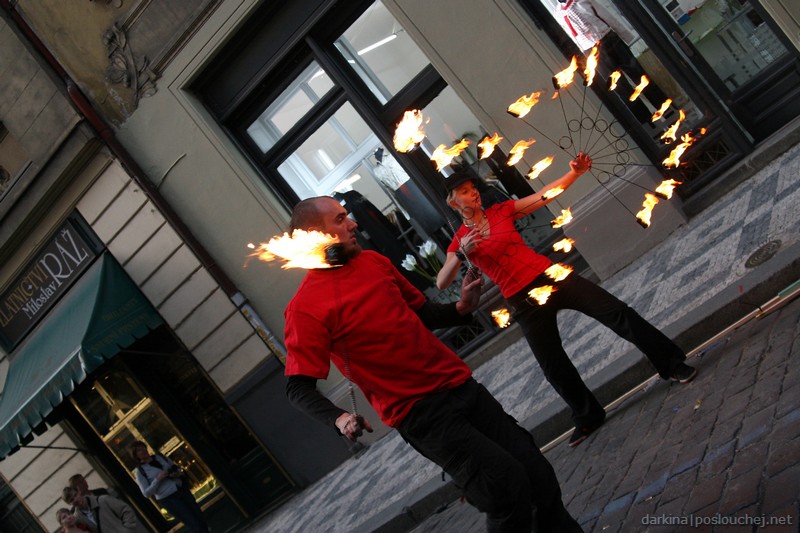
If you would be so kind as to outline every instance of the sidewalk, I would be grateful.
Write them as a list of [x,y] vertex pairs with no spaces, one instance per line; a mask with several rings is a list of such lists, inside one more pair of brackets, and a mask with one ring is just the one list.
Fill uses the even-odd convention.
[[[678,342],[688,352],[798,279],[800,272],[800,144],[763,164],[754,156],[760,170],[730,191],[727,195],[674,232],[665,242],[601,284]],[[411,530],[442,505],[456,501],[458,494],[450,482],[442,481],[440,470],[407,446],[394,431],[253,525],[248,532],[355,532]],[[634,415],[614,415],[596,437],[572,451],[563,444],[552,451],[566,458],[550,457],[561,480],[587,483],[583,491],[572,494],[566,501],[571,511],[591,526],[608,514],[628,512],[636,497],[648,486],[634,479],[624,479],[629,492],[614,492],[614,501],[593,501],[591,489],[603,478],[590,473],[601,455],[608,466],[618,460],[594,452],[618,446],[629,433],[653,453],[654,465],[667,470],[682,449],[666,432],[649,435],[629,429],[614,431],[616,424],[635,424]],[[564,405],[544,379],[524,340],[519,338],[475,370],[475,375],[522,424],[533,433],[540,446],[571,428]],[[558,316],[566,349],[582,376],[605,405],[655,373],[640,353],[595,322],[576,313],[564,312]],[[706,411],[723,400],[712,366],[717,362],[702,360],[699,381],[683,391],[714,389],[717,394],[705,404]],[[665,397],[676,388],[659,381],[642,397],[660,396],[662,403],[687,399],[676,392],[672,401]],[[774,256],[750,269],[744,264],[760,247],[773,241]],[[701,463],[708,443],[698,441],[695,458]],[[663,486],[653,485],[653,494],[676,490],[663,479]],[[670,443],[669,452],[656,456],[655,445]],[[694,470],[692,465],[681,471],[663,470],[675,476]],[[737,391],[727,388],[728,393],[750,391],[741,383]],[[789,394],[797,405],[799,388]],[[797,418],[796,410],[783,415]],[[600,439],[610,439],[600,447]]]
[[[560,443],[545,453],[559,475],[565,504],[587,533],[704,531],[709,532],[755,532],[761,524],[768,533],[798,532],[800,515],[800,367],[796,360],[800,352],[800,298],[785,307],[738,329],[691,362],[699,369],[699,376],[687,386],[656,380],[611,411],[604,426],[575,450]],[[485,531],[484,517],[471,506],[456,499],[421,524],[413,533],[442,532],[476,533]]]

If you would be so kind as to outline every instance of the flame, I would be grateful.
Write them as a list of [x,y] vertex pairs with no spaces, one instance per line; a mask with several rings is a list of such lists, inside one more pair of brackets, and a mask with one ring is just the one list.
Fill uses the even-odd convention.
[[447,148],[444,144],[440,144],[434,151],[430,158],[430,159],[436,163],[437,171],[440,171],[452,162],[453,158],[461,154],[466,147],[471,143],[467,139],[463,139],[450,148]]
[[655,189],[655,193],[665,199],[671,199],[675,186],[682,184],[682,182],[679,182],[673,179],[668,179],[661,182],[659,186]]
[[538,178],[542,171],[543,171],[551,165],[555,157],[550,156],[541,160],[534,165],[531,170],[527,175],[529,179],[533,179]]
[[[663,165],[668,168],[677,168],[680,163],[680,158],[688,147],[692,145],[695,142],[696,138],[692,137],[691,133],[686,133],[680,138],[683,142],[677,145],[671,152],[668,158],[662,161]],[[705,134],[705,128],[701,128],[700,135]]]
[[552,228],[559,228],[567,224],[572,221],[572,215],[570,209],[562,209],[560,217],[559,216],[550,223]]
[[649,83],[649,79],[646,75],[642,75],[640,83],[635,87],[634,91],[629,98],[629,101],[632,102],[636,100],[644,89]]
[[486,137],[477,144],[480,149],[480,159],[484,159],[490,156],[494,150],[495,146],[504,139],[497,133],[490,137],[488,136]]
[[552,79],[554,87],[558,90],[567,86],[573,82],[575,73],[578,68],[577,59],[573,55],[570,65],[565,69],[555,74]]
[[596,44],[592,49],[586,60],[586,64],[585,68],[583,72],[584,76],[584,84],[589,87],[592,84],[598,64],[599,53],[599,49]]
[[529,141],[521,141],[517,142],[514,146],[509,152],[510,156],[506,164],[509,166],[512,166],[521,160],[525,151],[529,147],[536,142],[533,138]]
[[570,252],[575,241],[569,238],[565,238],[553,244],[553,250],[555,251]]
[[557,91],[555,91],[551,97],[551,100],[554,100],[558,98],[559,96],[559,92]]
[[617,81],[621,78],[622,74],[620,70],[616,70],[609,75],[609,84],[608,89],[613,92],[617,87]]
[[672,103],[672,99],[667,98],[663,103],[659,109],[652,116],[651,121],[654,122],[662,117],[663,115],[668,109]]
[[398,124],[396,128],[393,143],[398,152],[404,153],[409,152],[425,139],[425,133],[421,128],[423,120],[423,116],[421,110],[410,110],[405,112],[403,118]]
[[528,296],[536,301],[540,305],[544,305],[548,299],[551,294],[556,290],[553,286],[549,285],[539,287],[535,288],[528,292]]
[[548,276],[557,282],[563,280],[571,274],[573,270],[573,267],[566,265],[562,265],[558,263],[554,263],[548,268],[543,272]]
[[679,112],[679,119],[673,124],[664,132],[660,138],[663,140],[665,144],[669,144],[675,141],[677,137],[677,131],[680,125],[685,118],[685,114],[682,108]]
[[637,221],[645,228],[649,227],[651,223],[651,216],[653,208],[658,204],[659,200],[655,195],[649,193],[645,193],[645,199],[643,203],[643,208],[636,215]]
[[257,257],[261,260],[268,262],[280,258],[287,262],[282,265],[282,269],[297,268],[311,269],[326,268],[331,268],[331,264],[327,264],[325,251],[327,247],[338,242],[338,239],[330,235],[317,231],[295,230],[290,237],[289,233],[274,237],[267,243],[262,243],[257,247],[252,244],[247,245],[252,249],[256,250],[251,256]]
[[505,328],[509,325],[510,321],[510,314],[508,310],[504,308],[490,312],[491,315],[498,327]]
[[565,190],[562,186],[556,186],[558,187],[553,187],[549,189],[542,194],[542,198],[548,200],[552,199],[563,193]]
[[545,92],[544,91],[534,92],[529,96],[524,95],[521,97],[507,108],[508,113],[518,118],[521,118],[528,114],[534,105],[538,104],[540,96]]

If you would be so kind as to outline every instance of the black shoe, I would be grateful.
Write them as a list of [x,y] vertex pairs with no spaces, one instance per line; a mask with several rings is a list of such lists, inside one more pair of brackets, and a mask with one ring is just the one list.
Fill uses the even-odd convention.
[[670,377],[671,380],[684,384],[689,382],[693,380],[697,374],[697,370],[681,362],[672,373]]
[[585,440],[596,430],[603,424],[605,416],[602,419],[594,423],[578,426],[577,425],[571,436],[568,443],[569,447],[576,447]]

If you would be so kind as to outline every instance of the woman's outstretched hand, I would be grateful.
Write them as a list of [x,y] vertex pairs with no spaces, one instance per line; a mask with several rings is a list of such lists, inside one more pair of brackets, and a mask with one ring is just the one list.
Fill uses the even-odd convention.
[[591,169],[592,165],[592,159],[588,154],[583,152],[579,152],[575,158],[570,162],[570,166],[573,171],[580,175]]

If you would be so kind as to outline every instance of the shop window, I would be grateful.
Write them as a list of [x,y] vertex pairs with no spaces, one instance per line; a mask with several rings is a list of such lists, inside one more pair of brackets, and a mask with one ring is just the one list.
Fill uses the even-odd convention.
[[[134,480],[137,465],[127,452],[131,443],[138,440],[146,443],[152,452],[166,455],[186,471],[191,491],[203,509],[208,521],[223,530],[242,525],[246,516],[261,512],[292,489],[292,483],[223,399],[194,358],[162,326],[106,363],[70,396],[71,403],[81,418],[125,472]],[[159,509],[168,524],[174,519],[163,509]]]

